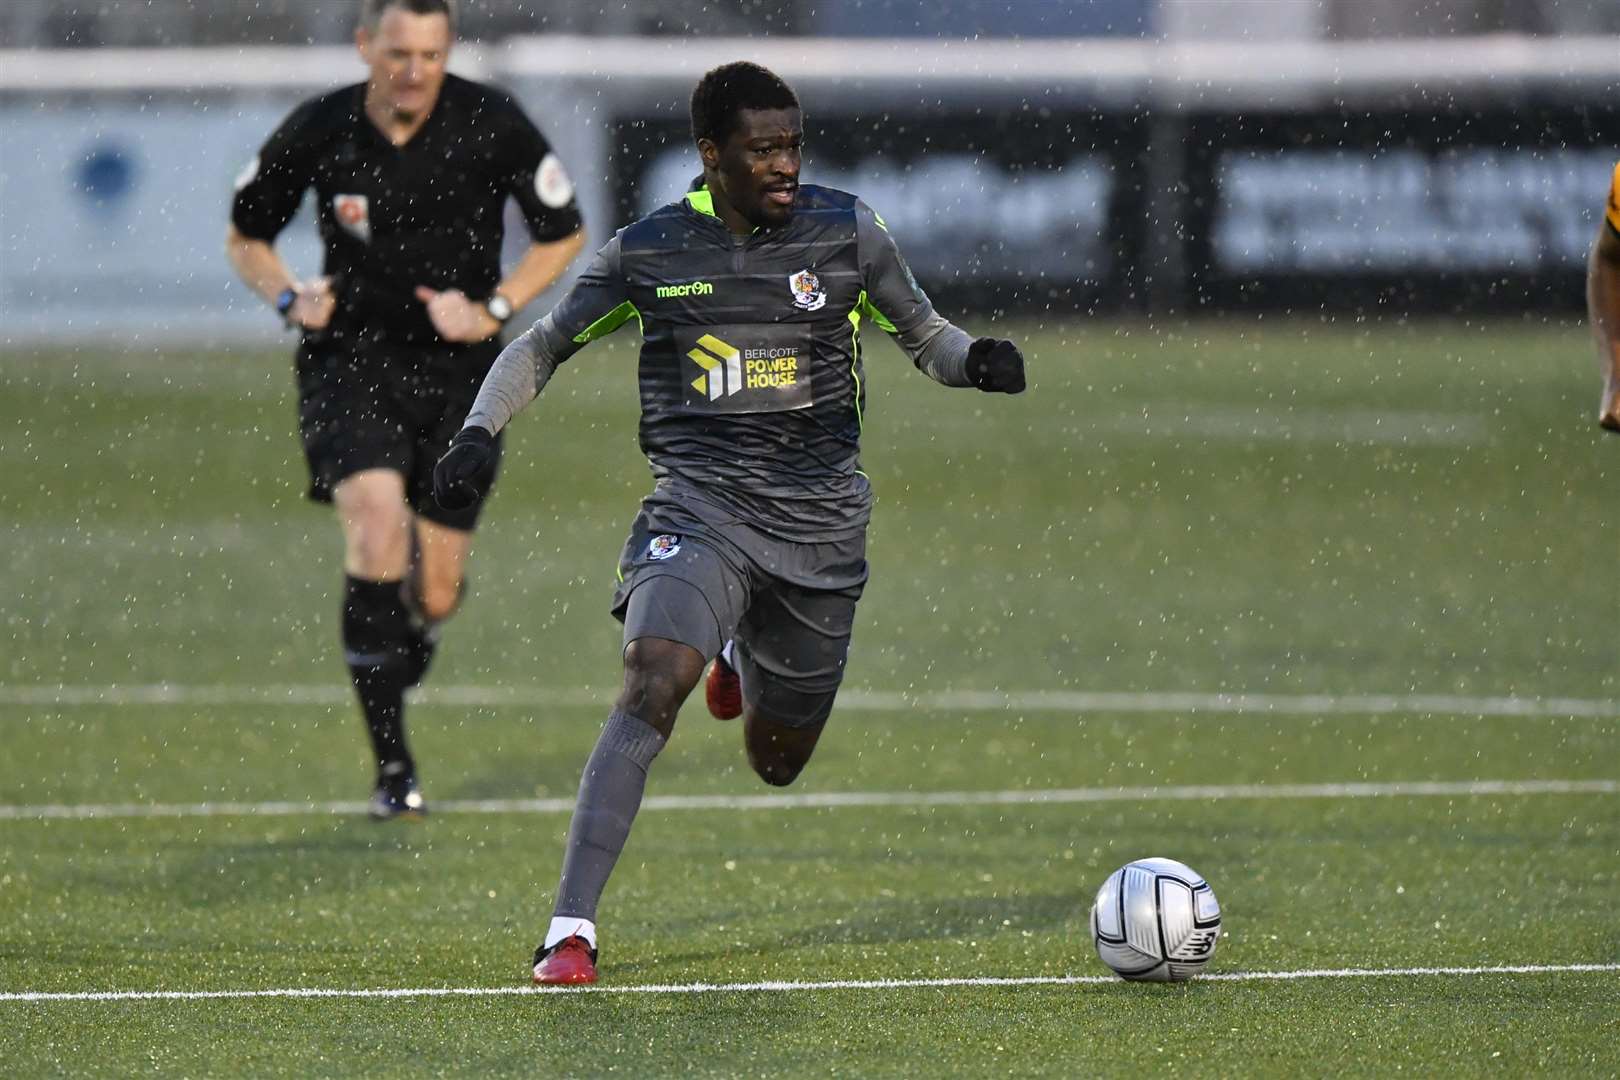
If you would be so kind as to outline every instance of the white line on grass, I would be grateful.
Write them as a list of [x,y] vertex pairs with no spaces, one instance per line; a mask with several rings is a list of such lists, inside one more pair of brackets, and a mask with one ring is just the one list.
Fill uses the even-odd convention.
[[[998,987],[1096,985],[1119,982],[1116,977],[1100,976],[1057,976],[805,981],[766,981],[743,983],[704,983],[538,988],[529,986],[366,989],[292,988],[262,990],[27,992],[0,992],[0,1002],[146,1001],[275,998],[416,998],[522,996],[568,993],[625,994],[684,994],[969,987]],[[1240,982],[1343,978],[1506,975],[1572,973],[1604,973],[1620,971],[1620,963],[1593,964],[1476,966],[1472,967],[1419,967],[1380,969],[1325,969],[1216,973],[1199,976],[1196,981]]]
[[[890,712],[945,710],[1051,712],[1165,712],[1229,714],[1378,715],[1397,713],[1519,717],[1577,717],[1620,718],[1620,701],[1575,698],[1414,694],[1285,694],[1196,692],[1024,691],[951,691],[910,693],[850,689],[839,693],[839,710]],[[193,706],[280,705],[287,706],[349,706],[353,691],[340,683],[248,686],[157,683],[140,685],[41,685],[0,687],[0,705],[56,707],[162,705]],[[425,689],[414,699],[423,704],[471,708],[505,706],[551,707],[608,706],[618,691],[607,689],[462,685]]]
[[[643,810],[775,810],[874,807],[915,807],[1099,803],[1133,801],[1208,801],[1246,799],[1515,796],[1620,793],[1620,779],[1579,780],[1537,780],[1424,781],[1166,786],[938,792],[837,792],[784,795],[651,795],[642,801]],[[358,815],[366,812],[367,803],[356,801],[304,802],[275,802],[0,805],[0,820],[222,817],[229,816]],[[434,813],[513,814],[561,814],[573,811],[574,798],[444,800],[431,803]]]
[[1094,429],[1113,434],[1184,440],[1219,439],[1253,442],[1269,441],[1339,445],[1460,446],[1485,442],[1490,431],[1483,417],[1476,414],[1410,411],[1340,410],[1281,410],[1262,408],[1212,408],[1201,403],[1190,413],[1184,403],[1148,402],[1138,415],[1099,420]]

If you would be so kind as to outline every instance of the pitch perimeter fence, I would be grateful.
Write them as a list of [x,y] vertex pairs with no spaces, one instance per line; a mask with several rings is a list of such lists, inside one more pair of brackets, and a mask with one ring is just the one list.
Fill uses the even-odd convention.
[[[616,227],[683,192],[699,167],[687,133],[686,98],[702,71],[729,58],[757,59],[794,81],[807,108],[807,179],[858,192],[884,216],[928,290],[953,309],[1048,314],[1263,309],[1434,311],[1578,310],[1585,261],[1620,147],[1620,38],[1505,38],[1399,42],[1181,45],[1136,41],[679,40],[545,37],[457,51],[453,69],[507,85],[531,110],[575,175],[595,247]],[[1,341],[94,337],[235,341],[273,338],[274,322],[231,277],[221,247],[233,177],[297,100],[364,74],[347,48],[0,53]],[[285,236],[284,249],[299,271],[314,272],[320,260],[306,211]]]

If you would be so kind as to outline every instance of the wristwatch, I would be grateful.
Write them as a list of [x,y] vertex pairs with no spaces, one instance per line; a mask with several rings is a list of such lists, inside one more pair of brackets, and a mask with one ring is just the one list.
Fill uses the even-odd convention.
[[503,325],[510,320],[514,313],[513,305],[506,297],[495,291],[483,302],[488,314],[498,322]]
[[292,286],[282,290],[277,296],[275,302],[275,310],[282,319],[285,325],[292,326],[289,314],[298,297],[297,291]]

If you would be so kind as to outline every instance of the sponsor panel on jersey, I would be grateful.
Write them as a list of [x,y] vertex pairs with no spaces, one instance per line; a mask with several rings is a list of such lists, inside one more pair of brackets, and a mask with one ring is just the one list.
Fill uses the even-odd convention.
[[735,326],[678,328],[675,339],[686,370],[684,404],[690,408],[719,413],[751,413],[795,410],[812,405],[811,371],[812,337],[809,325],[753,324]]

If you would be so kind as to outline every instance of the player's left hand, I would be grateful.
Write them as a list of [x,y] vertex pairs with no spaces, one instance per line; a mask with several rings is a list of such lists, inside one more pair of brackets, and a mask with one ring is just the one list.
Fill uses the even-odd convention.
[[415,297],[426,306],[429,318],[435,330],[444,341],[458,343],[471,343],[486,340],[500,331],[501,323],[490,315],[482,304],[471,300],[459,289],[437,291],[425,286],[418,286],[415,291]]
[[1015,344],[1007,339],[979,338],[970,346],[967,361],[967,373],[973,385],[982,391],[1015,394],[1023,392],[1026,387],[1024,357]]

